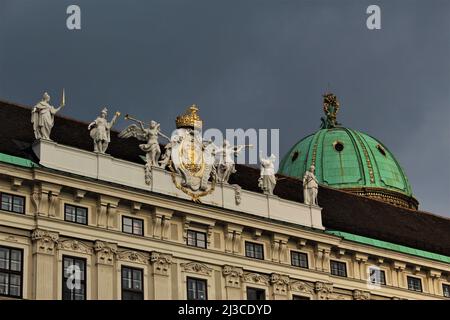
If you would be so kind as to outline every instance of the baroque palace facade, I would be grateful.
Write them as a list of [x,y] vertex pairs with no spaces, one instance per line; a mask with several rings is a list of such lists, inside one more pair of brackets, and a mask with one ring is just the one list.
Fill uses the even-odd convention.
[[[201,121],[194,106],[177,119],[178,136],[160,153],[158,142],[159,124],[153,123],[147,128],[138,121],[120,133],[110,130],[119,115],[108,123],[106,110],[87,128],[87,124],[55,115],[59,109],[49,106],[49,97],[32,109],[7,102],[0,102],[0,114],[3,120],[0,138],[0,299],[11,299],[268,299],[339,299],[343,300],[432,299],[450,299],[450,221],[446,218],[420,211],[403,171],[386,147],[366,135],[341,127],[335,122],[338,104],[324,100],[325,117],[320,131],[298,142],[282,161],[277,180],[265,179],[258,169],[240,165],[212,164],[195,162],[195,139],[190,139],[191,128]],[[319,184],[318,205],[304,203],[302,178],[312,164],[316,167],[315,178]],[[192,163],[183,163],[182,154],[186,151],[194,159]],[[209,143],[199,144],[205,160]],[[221,152],[237,152],[237,148],[224,145]],[[175,151],[181,153],[179,166],[174,163]],[[342,175],[343,169],[352,173]],[[353,164],[358,169],[348,170]]]

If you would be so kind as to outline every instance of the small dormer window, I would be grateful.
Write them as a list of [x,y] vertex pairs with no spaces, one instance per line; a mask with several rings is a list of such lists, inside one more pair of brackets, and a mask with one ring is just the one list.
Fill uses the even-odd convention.
[[334,149],[338,152],[342,152],[344,148],[344,144],[343,143],[339,141],[335,141],[333,144]]
[[376,147],[381,154],[386,157],[386,152],[384,148],[383,148],[379,143]]
[[299,152],[297,151],[295,151],[292,156],[291,161],[294,162],[299,156]]

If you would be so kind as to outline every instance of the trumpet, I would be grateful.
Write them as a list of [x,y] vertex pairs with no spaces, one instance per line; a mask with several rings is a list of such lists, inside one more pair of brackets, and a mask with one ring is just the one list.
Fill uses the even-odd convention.
[[128,114],[126,114],[124,118],[126,120],[134,121],[135,122],[139,123],[143,123],[143,122],[133,117]]

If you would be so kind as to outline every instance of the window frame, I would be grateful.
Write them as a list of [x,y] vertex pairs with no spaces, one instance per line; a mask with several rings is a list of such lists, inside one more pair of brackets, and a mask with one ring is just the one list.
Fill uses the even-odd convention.
[[[139,236],[144,236],[144,219],[137,218],[123,215],[122,218],[122,232],[127,234]],[[130,219],[131,221],[131,228],[132,228],[131,232],[128,232],[124,230],[124,220],[126,219]],[[140,221],[141,223],[141,228],[142,232],[140,233],[135,233],[134,221]]]
[[[347,278],[348,276],[347,267],[347,263],[343,261],[335,260],[330,260],[330,274],[334,276],[344,277]],[[336,263],[338,265],[342,265],[346,266],[344,268],[345,274],[343,275],[338,274],[334,273],[333,272],[333,266],[332,268],[333,263]],[[339,270],[339,269],[340,268],[336,269]]]
[[[387,285],[386,276],[386,271],[379,268],[369,267],[369,280],[371,284],[376,285]],[[372,282],[370,276],[371,269],[372,270],[379,271],[381,275],[382,273],[383,275],[382,279],[381,277],[380,276],[380,280],[384,280],[383,281],[377,282]]]
[[64,299],[64,292],[66,289],[65,283],[66,285],[67,280],[65,277],[65,267],[64,262],[66,258],[69,259],[83,261],[84,263],[84,280],[83,280],[85,292],[84,293],[84,299],[82,300],[78,300],[79,301],[86,301],[87,299],[88,288],[87,283],[88,283],[87,278],[87,259],[82,257],[66,255],[62,255],[62,284],[61,282],[62,287],[61,296],[61,300],[70,301],[77,301],[77,300],[71,299],[70,300]]
[[[200,248],[207,249],[207,233],[205,232],[199,231],[192,229],[188,229],[187,231],[186,244],[187,246]],[[205,239],[204,242],[204,246],[199,246],[198,243],[199,242],[198,237],[199,233],[203,235]],[[194,240],[195,238],[195,245],[191,244],[189,244],[189,235],[190,233],[194,233],[195,235]]]
[[[120,275],[121,285],[121,300],[130,300],[128,299],[124,299],[124,291],[129,292],[134,294],[138,293],[142,294],[142,299],[139,300],[144,300],[144,294],[145,290],[144,285],[144,270],[141,268],[134,267],[126,265],[121,265]],[[123,282],[123,273],[124,269],[130,269],[131,271],[131,281],[133,284],[134,278],[134,271],[139,271],[141,274],[141,289],[140,291],[135,289],[124,289]],[[134,299],[132,300],[136,300],[138,299]]]
[[[416,292],[423,292],[423,287],[422,278],[411,276],[407,276],[407,286],[408,290]],[[417,290],[410,287],[409,279],[413,280],[417,280],[420,285],[420,290]]]
[[[264,244],[259,243],[250,241],[245,241],[244,245],[245,255],[246,257],[259,260],[263,260],[265,259],[264,248]],[[247,244],[253,246],[253,251],[255,254],[254,256],[249,255],[249,253],[247,249]],[[255,251],[256,246],[261,247],[261,257],[256,257],[256,250]]]
[[[12,213],[23,214],[27,213],[26,212],[26,197],[24,196],[19,195],[5,192],[0,192],[0,210]],[[4,195],[13,197],[11,199],[11,210],[4,209],[2,208],[3,200],[2,202],[3,196]],[[23,212],[15,211],[14,210],[14,198],[18,198],[22,199],[23,203]]]
[[[10,288],[11,283],[10,278],[11,274],[20,276],[20,295],[18,296],[13,295],[9,294],[0,294],[1,297],[6,297],[19,299],[23,299],[23,290],[24,282],[23,284],[24,276],[24,250],[21,248],[10,247],[6,246],[0,245],[0,248],[3,248],[9,250],[9,269],[0,269],[0,272],[8,274],[8,293],[11,291]],[[11,270],[11,250],[15,250],[20,252],[21,256],[21,261],[20,270],[22,271],[15,271]]]
[[[444,283],[442,285],[443,296],[447,298],[450,298],[450,284]],[[447,289],[448,295],[446,295],[446,293],[445,288],[449,288]]]
[[[256,287],[248,286],[246,288],[246,295],[247,301],[263,301],[267,300],[266,297],[266,289]],[[254,290],[255,292],[256,299],[249,299],[249,292],[250,290]],[[258,293],[261,294],[262,294],[263,299],[258,299]]]
[[[89,221],[89,209],[86,207],[79,206],[67,203],[65,203],[64,206],[64,221],[81,225],[88,225]],[[82,209],[87,211],[86,212],[85,223],[79,222],[77,222],[78,212],[77,214],[78,209]],[[75,208],[75,210],[74,221],[70,220],[67,219],[67,212],[66,210],[68,206]]]
[[[186,300],[193,301],[207,301],[208,299],[208,281],[209,280],[200,278],[192,277],[188,277],[190,276],[186,277]],[[205,287],[205,299],[189,299],[189,283],[190,281],[201,282],[203,282]],[[195,295],[199,296],[198,295],[198,290],[196,287],[197,291],[196,289]]]
[[295,294],[292,295],[292,300],[312,300],[311,297],[307,296],[306,296]]
[[[307,253],[299,251],[291,250],[290,253],[291,262],[291,266],[297,267],[300,268],[309,269],[309,263],[308,258],[309,258]],[[306,263],[306,266],[296,265],[293,262],[293,255],[296,255],[303,256],[307,259],[305,259]],[[301,261],[301,259],[297,259],[300,261]]]

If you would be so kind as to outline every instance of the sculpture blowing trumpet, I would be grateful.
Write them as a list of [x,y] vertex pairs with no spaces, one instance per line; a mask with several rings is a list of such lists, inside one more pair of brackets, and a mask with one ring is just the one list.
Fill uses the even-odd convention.
[[125,120],[129,120],[139,123],[143,123],[143,122],[133,117],[128,114],[126,114],[124,118]]

